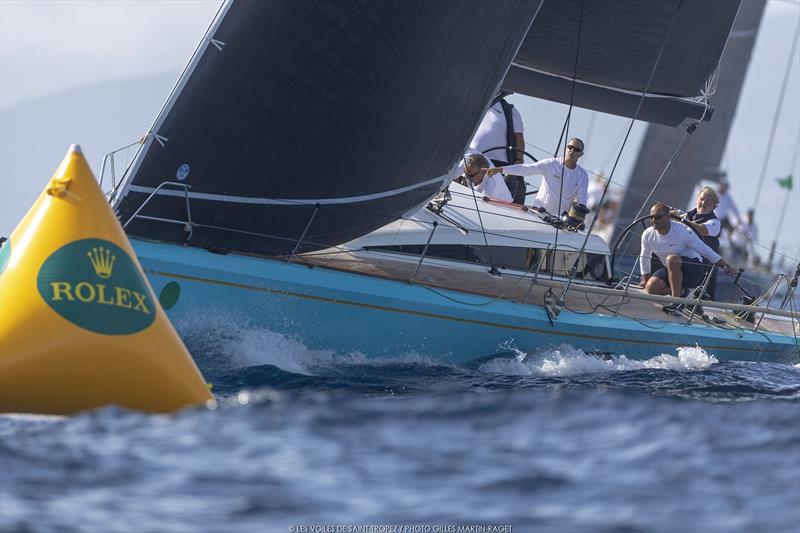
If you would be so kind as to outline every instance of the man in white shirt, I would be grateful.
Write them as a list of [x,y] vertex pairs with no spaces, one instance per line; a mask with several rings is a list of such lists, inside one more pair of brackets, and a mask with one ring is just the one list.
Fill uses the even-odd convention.
[[606,180],[601,172],[595,176],[593,180],[589,183],[587,193],[587,201],[586,205],[590,211],[595,211],[599,209],[600,205],[600,201],[606,185]]
[[486,169],[490,169],[494,166],[483,154],[477,153],[471,153],[466,155],[462,164],[463,172],[462,176],[456,179],[466,186],[472,186],[479,195],[508,202],[514,201],[511,194],[503,179],[498,175],[489,176]]
[[730,240],[731,246],[731,250],[734,262],[747,261],[755,244],[758,240],[758,228],[754,221],[754,209],[748,209],[746,218],[739,221],[731,234]]
[[719,182],[718,191],[718,204],[714,211],[724,227],[730,232],[737,226],[741,219],[738,209],[731,196],[729,190],[729,185],[728,181],[723,179]]
[[[684,287],[697,287],[705,275],[702,263],[702,258],[730,273],[730,268],[720,256],[704,243],[700,239],[691,229],[678,222],[673,223],[670,219],[670,210],[665,204],[657,203],[651,207],[650,214],[652,226],[644,231],[641,238],[640,266],[643,284],[647,293],[682,297]],[[651,274],[651,256],[654,252],[665,266]]]
[[[720,201],[715,190],[710,187],[703,187],[699,192],[696,201],[696,208],[684,213],[672,210],[671,214],[676,214],[681,217],[681,222],[693,229],[703,242],[715,252],[720,254],[720,241],[721,223],[714,210]],[[715,300],[717,272],[715,271],[706,290],[711,298]]]
[[[482,153],[490,148],[512,146],[518,150],[496,149],[483,154],[496,166],[523,162],[523,152],[525,148],[523,120],[517,108],[505,101],[504,97],[512,93],[501,89],[484,117],[469,145],[469,153]],[[516,203],[523,204],[525,199],[526,186],[524,180],[521,176],[505,176],[505,182]]]
[[548,213],[558,216],[569,209],[570,202],[574,199],[585,205],[587,201],[588,175],[584,169],[576,164],[584,152],[584,142],[577,138],[572,138],[567,144],[563,158],[550,158],[534,163],[505,166],[487,170],[490,176],[499,173],[525,176],[536,175],[542,175],[543,179],[534,202],[534,206],[545,209]]

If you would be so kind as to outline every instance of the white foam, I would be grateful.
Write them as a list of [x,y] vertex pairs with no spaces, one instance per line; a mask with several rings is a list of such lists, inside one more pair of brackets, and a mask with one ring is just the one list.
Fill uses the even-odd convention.
[[409,352],[390,357],[369,357],[360,352],[338,353],[332,350],[311,349],[298,340],[273,331],[258,329],[248,329],[240,331],[236,338],[231,340],[221,347],[223,352],[230,355],[232,365],[239,367],[248,367],[269,364],[291,373],[306,375],[318,375],[328,373],[334,368],[353,365],[378,367],[400,364],[406,365],[441,366],[442,363],[414,352]]
[[[233,368],[242,368],[264,365],[272,365],[291,373],[313,376],[327,374],[338,367],[355,365],[366,366],[418,365],[435,367],[449,364],[436,357],[431,357],[411,351],[384,357],[368,357],[360,352],[338,353],[332,350],[314,349],[287,335],[263,328],[248,326],[246,318],[201,314],[187,316],[175,325],[184,333],[201,338],[200,345],[211,348],[225,357],[224,364]],[[677,355],[661,354],[646,360],[632,360],[623,355],[602,359],[564,343],[559,348],[528,354],[508,344],[499,348],[515,352],[515,357],[494,359],[480,365],[479,371],[493,374],[518,375],[567,376],[607,372],[629,371],[648,368],[675,370],[702,370],[719,361],[699,346],[677,348]]]
[[224,365],[233,368],[243,368],[264,365],[272,365],[291,373],[313,376],[323,374],[329,374],[331,370],[343,366],[359,365],[364,366],[418,365],[425,366],[442,366],[444,363],[412,351],[388,357],[371,358],[359,352],[341,353],[331,350],[310,348],[299,340],[284,334],[263,328],[247,326],[245,319],[239,320],[232,317],[192,315],[175,324],[184,333],[195,336],[199,345],[218,353],[225,357]]
[[266,330],[251,329],[238,332],[235,338],[230,340],[221,347],[222,351],[231,358],[231,364],[236,367],[248,367],[268,364],[296,374],[313,375],[313,367],[329,360],[333,354],[328,351],[310,349],[298,341],[281,334]]
[[581,350],[562,343],[558,348],[533,354],[527,354],[518,350],[516,357],[508,359],[495,359],[480,366],[478,370],[489,373],[515,375],[566,376],[648,369],[689,370],[701,370],[719,362],[714,356],[708,354],[700,347],[677,347],[677,356],[662,354],[646,360],[632,360],[623,355],[603,359],[587,354]]

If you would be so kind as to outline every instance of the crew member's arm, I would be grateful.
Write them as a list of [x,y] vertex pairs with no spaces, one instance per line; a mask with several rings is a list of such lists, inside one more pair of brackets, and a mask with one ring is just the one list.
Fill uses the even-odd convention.
[[713,219],[703,223],[694,222],[689,220],[684,216],[681,220],[692,227],[702,236],[717,236],[720,234],[721,224],[718,219]]
[[730,267],[722,258],[722,257],[700,240],[701,239],[691,231],[686,232],[687,239],[686,244],[692,249],[713,264],[722,269],[729,275],[732,271]]
[[705,226],[705,224],[698,223],[691,221],[684,215],[681,219],[681,222],[690,226],[696,230],[700,235],[704,236],[708,236],[708,230]]
[[640,256],[640,271],[642,278],[642,286],[646,285],[647,281],[649,280],[652,266],[651,257],[653,250],[649,237],[652,232],[652,228],[649,228],[642,234],[640,248],[641,249]]
[[466,176],[466,170],[462,167],[460,171],[453,177],[452,181],[463,186],[469,187],[470,183]]
[[515,153],[515,158],[514,163],[519,164],[524,163],[524,156],[523,152],[525,148],[525,145],[523,133],[514,133],[514,137],[517,150]]
[[518,164],[486,169],[489,176],[499,173],[507,175],[529,176],[536,175],[544,175],[547,169],[550,164],[550,160],[543,160],[534,163]]

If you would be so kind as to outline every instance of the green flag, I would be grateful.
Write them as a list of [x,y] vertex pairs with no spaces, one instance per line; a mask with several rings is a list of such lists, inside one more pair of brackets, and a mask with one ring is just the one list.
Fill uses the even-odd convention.
[[790,190],[792,189],[792,175],[787,175],[786,177],[780,178],[775,178],[778,183],[780,187]]

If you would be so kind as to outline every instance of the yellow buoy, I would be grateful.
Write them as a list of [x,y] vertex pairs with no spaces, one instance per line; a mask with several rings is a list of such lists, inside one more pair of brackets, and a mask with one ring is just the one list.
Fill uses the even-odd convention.
[[103,195],[78,145],[72,145],[50,182],[0,250],[0,412],[66,414],[110,404],[151,412],[167,412],[212,399],[204,380],[152,291],[125,233]]

